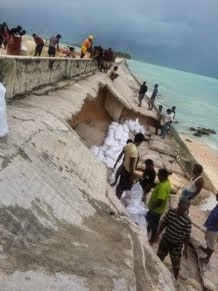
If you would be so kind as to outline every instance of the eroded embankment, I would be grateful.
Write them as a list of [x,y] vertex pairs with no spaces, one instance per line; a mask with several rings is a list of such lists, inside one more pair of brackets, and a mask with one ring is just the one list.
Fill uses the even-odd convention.
[[[96,75],[80,82],[71,84],[67,88],[59,90],[40,96],[31,95],[8,106],[8,118],[10,131],[8,139],[0,142],[0,213],[1,229],[0,256],[1,288],[5,290],[95,290],[144,290],[144,286],[148,290],[175,290],[174,282],[170,273],[158,259],[148,244],[144,235],[140,228],[131,222],[106,181],[106,168],[92,155],[87,147],[82,143],[77,134],[66,121],[77,115],[81,110],[83,104],[86,99],[94,100],[99,93],[99,88],[106,87],[117,93],[121,102],[114,106],[114,110],[106,110],[110,117],[116,120],[124,103],[128,101],[131,107],[130,92],[124,83],[114,84],[103,74]],[[128,93],[123,98],[118,88],[122,88]],[[112,104],[105,99],[104,105],[106,109]],[[148,258],[154,264],[148,264]]]

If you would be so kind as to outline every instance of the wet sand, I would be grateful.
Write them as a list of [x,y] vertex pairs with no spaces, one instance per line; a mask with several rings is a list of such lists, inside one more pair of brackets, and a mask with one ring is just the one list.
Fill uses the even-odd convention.
[[[193,138],[190,138],[190,136],[183,134],[184,135],[180,135],[182,139],[185,143],[194,157],[204,168],[205,173],[207,174],[211,181],[218,191],[218,180],[217,176],[218,170],[218,150],[215,149],[210,147],[210,146],[203,143],[197,141]],[[191,142],[187,141],[187,139],[191,141]]]

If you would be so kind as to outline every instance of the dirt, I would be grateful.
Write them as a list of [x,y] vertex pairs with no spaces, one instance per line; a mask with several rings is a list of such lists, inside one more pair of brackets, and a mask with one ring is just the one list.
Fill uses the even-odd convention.
[[71,120],[68,120],[69,125],[76,131],[81,138],[82,142],[88,147],[91,147],[92,145],[96,145],[100,146],[103,142],[107,134],[108,128],[112,121],[112,120],[105,108],[104,103],[106,95],[106,91],[104,89],[100,89],[97,98],[93,100],[86,99],[82,108],[80,112],[75,116],[73,116]]

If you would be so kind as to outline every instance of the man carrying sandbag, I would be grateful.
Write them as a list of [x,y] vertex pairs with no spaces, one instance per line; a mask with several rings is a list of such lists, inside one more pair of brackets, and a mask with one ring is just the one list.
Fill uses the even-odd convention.
[[138,146],[146,139],[142,133],[139,133],[135,135],[134,142],[132,143],[127,144],[123,149],[125,156],[119,182],[116,189],[116,194],[119,199],[121,198],[123,192],[129,190],[131,190],[134,180],[134,173],[138,162],[139,156]]

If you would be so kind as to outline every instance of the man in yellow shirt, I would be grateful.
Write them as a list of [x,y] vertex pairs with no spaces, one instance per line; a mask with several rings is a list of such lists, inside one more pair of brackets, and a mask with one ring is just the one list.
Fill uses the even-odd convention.
[[151,232],[151,236],[150,243],[152,243],[157,232],[161,216],[165,211],[168,203],[171,187],[170,181],[168,179],[169,172],[164,168],[159,170],[158,175],[159,182],[156,186],[153,191],[150,199],[148,205],[149,210],[146,217],[148,224],[148,233]]
[[116,189],[116,194],[119,199],[121,198],[123,192],[129,190],[131,190],[133,184],[134,178],[134,173],[138,162],[139,156],[138,146],[144,141],[145,141],[145,136],[141,133],[139,133],[135,135],[134,142],[132,143],[127,144],[123,149],[123,154],[125,154],[119,182]]
[[84,41],[82,46],[81,49],[81,56],[79,57],[84,58],[85,54],[92,48],[93,40],[94,39],[93,35],[89,35],[89,37]]

